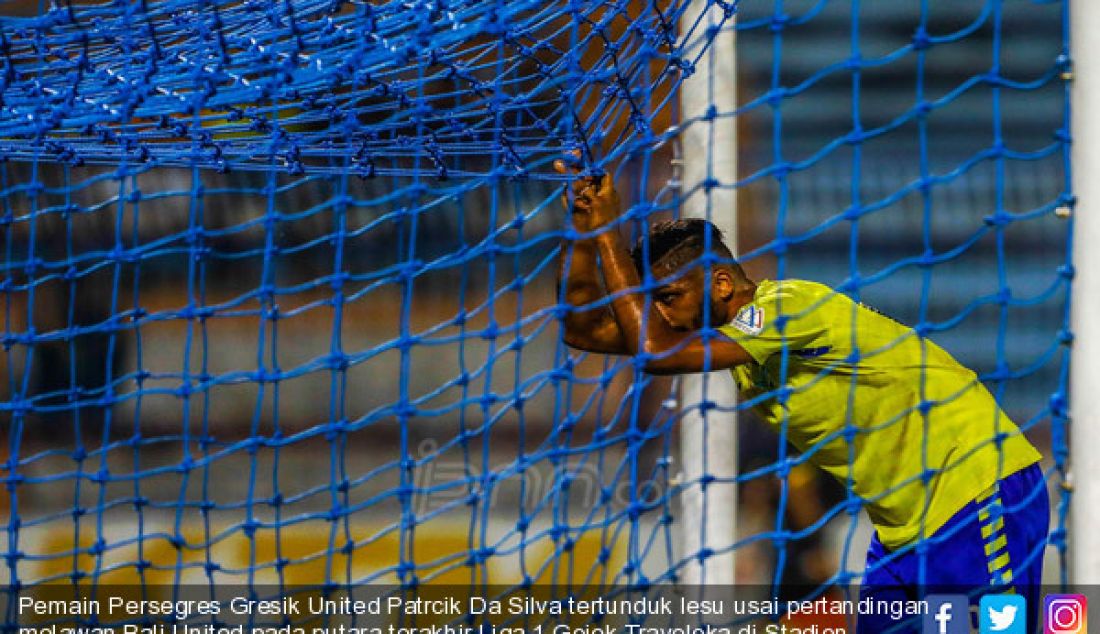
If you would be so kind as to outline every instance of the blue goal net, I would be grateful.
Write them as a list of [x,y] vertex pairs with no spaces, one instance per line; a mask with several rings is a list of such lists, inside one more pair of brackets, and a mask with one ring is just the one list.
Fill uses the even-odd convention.
[[[685,400],[681,378],[645,375],[630,358],[577,352],[563,342],[563,319],[571,312],[556,284],[558,262],[575,237],[560,198],[574,178],[554,171],[552,162],[574,152],[582,175],[613,173],[627,213],[617,230],[635,240],[697,192],[731,192],[735,209],[709,208],[707,217],[736,226],[739,261],[752,278],[820,281],[915,328],[972,368],[1039,450],[1052,488],[1065,480],[1071,212],[1067,86],[1071,74],[1066,1],[671,0],[667,2],[562,0],[168,0],[65,2],[0,5],[0,193],[2,349],[0,356],[0,506],[7,511],[2,579],[16,592],[45,585],[126,587],[166,598],[180,588],[251,587],[540,587],[564,595],[675,584],[706,558],[732,554],[738,582],[760,588],[762,596],[814,597],[861,580],[870,530],[857,495],[818,471],[743,405]],[[685,479],[679,423],[701,409],[713,425],[738,425],[730,447],[702,443],[708,455],[733,454],[738,474]],[[733,541],[685,548],[684,533],[708,530],[680,510],[684,492],[737,490]],[[706,165],[717,148],[684,144],[686,131],[724,122],[737,127],[736,172],[722,176]],[[1064,582],[1068,494],[1056,497],[1045,578]],[[736,35],[736,73],[719,74],[705,61],[715,39]],[[736,107],[683,111],[683,92],[704,90],[736,96]],[[5,625],[21,622],[9,602]]]

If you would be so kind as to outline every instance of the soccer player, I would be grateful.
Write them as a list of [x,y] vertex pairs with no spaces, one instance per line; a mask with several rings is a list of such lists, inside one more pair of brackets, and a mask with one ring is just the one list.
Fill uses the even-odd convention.
[[[596,178],[577,177],[564,200],[579,238],[563,243],[560,274],[565,301],[572,307],[565,318],[565,342],[574,348],[593,352],[636,356],[649,373],[667,374],[729,369],[744,399],[760,399],[754,409],[770,426],[785,426],[789,440],[810,462],[853,487],[875,528],[860,592],[865,596],[918,598],[927,590],[966,592],[991,587],[1018,592],[1028,598],[1029,632],[1036,620],[1043,552],[1047,537],[1049,509],[1040,456],[971,370],[964,367],[939,346],[905,326],[820,283],[798,280],[752,282],[733,258],[716,227],[703,219],[660,222],[630,251],[615,226],[621,209],[610,175]],[[887,631],[895,623],[888,617],[860,617],[859,630],[871,633]],[[641,291],[646,268],[656,282],[649,293]],[[560,160],[555,167],[565,174],[570,169]]]

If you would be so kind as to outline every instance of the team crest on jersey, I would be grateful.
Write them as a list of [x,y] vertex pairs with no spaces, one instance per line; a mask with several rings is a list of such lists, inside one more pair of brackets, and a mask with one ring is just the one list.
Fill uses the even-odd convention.
[[741,308],[732,322],[731,325],[738,330],[750,335],[757,335],[761,333],[764,327],[764,310],[760,307],[750,304]]

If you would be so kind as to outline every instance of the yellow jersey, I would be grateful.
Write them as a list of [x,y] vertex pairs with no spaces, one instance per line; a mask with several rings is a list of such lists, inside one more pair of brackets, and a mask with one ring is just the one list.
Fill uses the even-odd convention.
[[733,320],[718,330],[740,344],[756,361],[731,369],[744,400],[758,400],[753,409],[772,426],[785,429],[788,440],[811,462],[846,484],[862,499],[882,543],[891,550],[931,535],[946,523],[949,518],[996,481],[1040,460],[1040,455],[1005,413],[974,373],[957,362],[949,353],[911,329],[821,284],[799,280],[761,281],[751,302],[740,308]]

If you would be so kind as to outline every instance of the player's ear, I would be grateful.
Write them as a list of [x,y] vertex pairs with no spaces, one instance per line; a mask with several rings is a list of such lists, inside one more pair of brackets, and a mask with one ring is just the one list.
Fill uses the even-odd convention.
[[713,270],[711,275],[712,283],[712,296],[716,299],[722,301],[728,301],[733,297],[735,290],[734,278],[732,273],[727,267],[718,267]]

